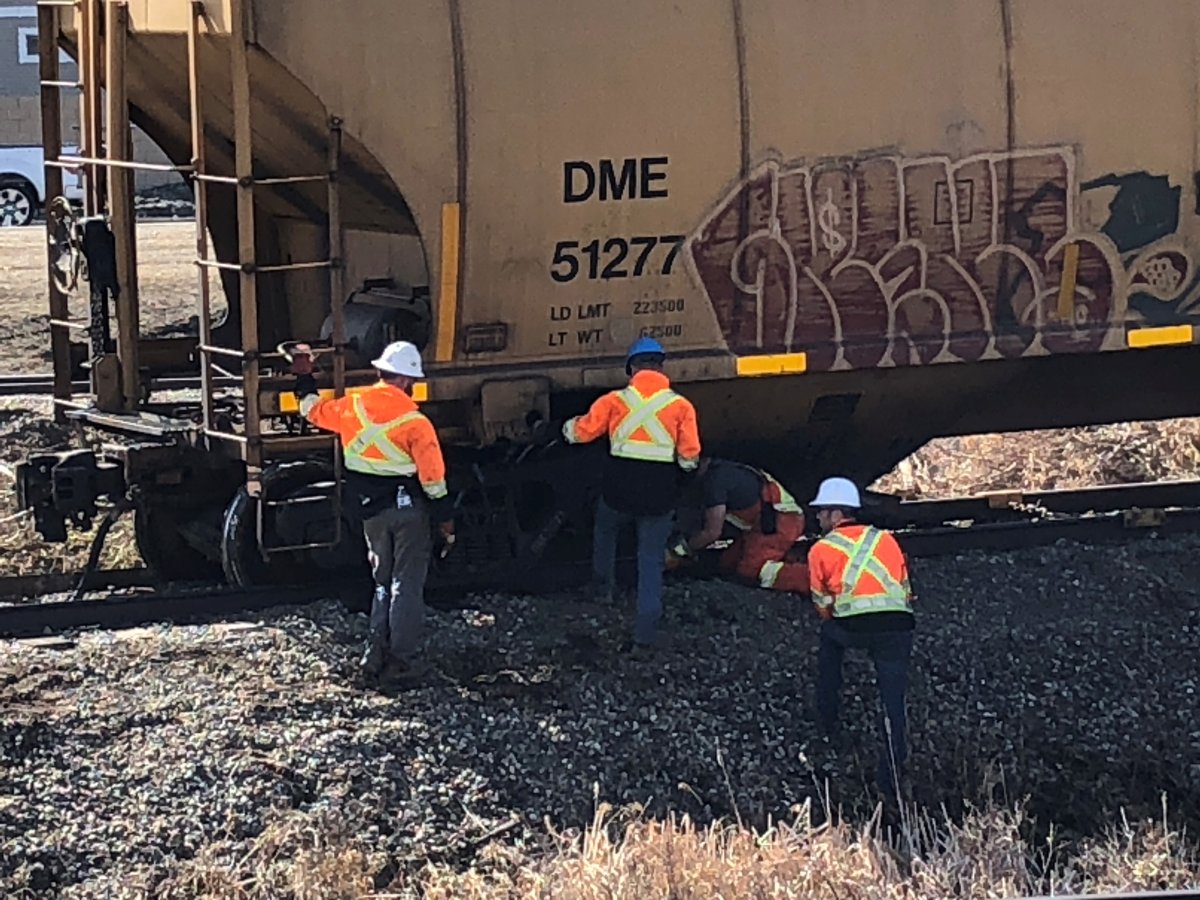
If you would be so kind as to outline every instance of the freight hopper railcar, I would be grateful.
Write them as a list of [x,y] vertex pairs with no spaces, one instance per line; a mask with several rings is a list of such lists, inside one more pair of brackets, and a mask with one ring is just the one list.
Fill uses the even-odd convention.
[[[934,436],[1200,413],[1195,325],[1200,291],[1199,3],[1189,0],[991,0],[951,5],[940,0],[614,0],[598,6],[583,0],[212,0],[87,0],[42,8],[47,154],[59,156],[55,41],[80,61],[84,115],[79,165],[91,184],[84,222],[51,216],[52,314],[58,324],[72,307],[64,273],[82,253],[88,260],[82,346],[66,322],[52,326],[60,411],[85,427],[123,436],[121,447],[30,459],[20,470],[21,497],[52,541],[114,501],[135,508],[139,544],[150,562],[176,576],[218,567],[239,584],[356,558],[338,500],[333,443],[298,422],[282,342],[305,339],[320,348],[322,386],[339,392],[370,380],[369,359],[391,337],[421,345],[430,375],[419,395],[449,448],[465,528],[464,566],[520,561],[585,541],[596,452],[526,447],[534,423],[580,412],[601,391],[623,383],[622,353],[637,336],[654,336],[670,349],[669,374],[697,406],[706,448],[764,465],[800,492],[833,471],[869,480]],[[141,332],[121,129],[127,116],[158,141],[198,192],[198,270],[228,297],[229,315],[216,322],[205,288],[196,336],[155,341]],[[174,371],[201,372],[201,400],[166,403],[149,379]],[[94,393],[70,399],[72,370],[84,362]]]

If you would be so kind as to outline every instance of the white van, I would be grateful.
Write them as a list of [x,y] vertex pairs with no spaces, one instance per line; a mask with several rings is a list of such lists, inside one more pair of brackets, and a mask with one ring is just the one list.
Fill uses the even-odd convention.
[[[28,225],[42,209],[46,201],[43,150],[41,146],[0,147],[0,227]],[[72,202],[80,202],[83,196],[82,175],[78,170],[63,170],[63,194]],[[71,155],[77,152],[76,148],[64,147],[64,155]]]

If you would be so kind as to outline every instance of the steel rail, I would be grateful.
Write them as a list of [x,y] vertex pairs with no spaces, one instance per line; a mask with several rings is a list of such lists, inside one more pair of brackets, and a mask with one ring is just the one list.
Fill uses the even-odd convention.
[[1159,891],[1150,891],[1126,893],[1114,893],[1075,895],[1052,895],[1028,898],[1028,900],[1193,900],[1200,897],[1200,887],[1189,889],[1167,889]]
[[1200,479],[1096,486],[1083,488],[1025,492],[1012,490],[983,493],[972,496],[930,500],[898,500],[892,497],[867,496],[867,508],[889,527],[928,526],[956,521],[989,522],[1009,522],[1029,519],[1038,515],[1079,514],[1141,509],[1200,508]]
[[[37,375],[0,375],[0,396],[47,395],[53,393],[53,375],[35,374]],[[158,377],[150,380],[151,391],[186,390],[197,390],[202,386],[199,377]],[[215,387],[222,388],[240,386],[242,380],[233,378],[216,378]],[[91,393],[91,384],[86,381],[73,381],[72,392],[79,394]]]
[[[0,606],[0,640],[43,636],[90,628],[117,629],[164,622],[180,624],[215,620],[277,607],[302,605],[319,600],[337,599],[354,608],[366,609],[373,589],[368,577],[337,578],[298,585],[275,585],[248,589],[219,584],[167,585],[156,589],[148,569],[129,569],[94,573],[87,593],[103,593],[110,588],[130,588],[130,593],[109,593],[96,599],[12,603]],[[484,573],[457,574],[452,564],[431,572],[426,594],[428,604],[437,608],[458,608],[469,593],[486,589],[531,590],[528,566],[503,567]],[[80,576],[57,575],[0,579],[0,597],[32,596],[28,591],[44,585],[50,587],[41,596],[72,592]],[[544,591],[574,586],[586,578],[588,564],[572,562],[547,566],[536,573],[537,587]]]
[[1098,514],[1049,519],[975,523],[964,527],[936,526],[896,530],[896,534],[905,552],[914,557],[930,557],[976,551],[1004,552],[1048,545],[1063,539],[1082,544],[1119,542],[1162,535],[1172,535],[1200,531],[1200,508],[1160,510],[1147,519],[1132,510],[1116,510]]
[[[958,516],[964,509],[979,512],[980,497],[927,502],[921,515],[939,524],[906,526],[895,532],[906,552],[916,558],[979,551],[1002,552],[1047,545],[1063,540],[1084,544],[1118,542],[1200,531],[1200,507],[1152,506],[1191,499],[1200,486],[1196,481],[1038,493],[1042,506],[1085,511],[1049,518],[1011,517],[1012,509],[988,507],[1001,514],[998,521],[980,521],[980,514],[958,527],[939,523],[946,509]],[[330,596],[364,604],[370,595],[370,584],[353,579],[299,586],[275,586],[249,590],[210,585],[183,588],[158,584],[148,569],[93,572],[86,587],[91,594],[110,592],[106,598],[73,602],[24,602],[0,607],[0,638],[21,637],[91,627],[120,628],[149,622],[209,619],[276,606],[301,604]],[[508,560],[467,572],[452,559],[431,571],[428,586],[432,605],[457,605],[466,593],[483,590],[548,591],[581,583],[586,577],[586,562],[539,563],[535,560]],[[0,597],[14,599],[44,597],[76,590],[79,574],[57,574],[0,578]],[[703,577],[715,570],[710,553],[685,576]],[[1118,500],[1127,505],[1122,508],[1102,509]]]

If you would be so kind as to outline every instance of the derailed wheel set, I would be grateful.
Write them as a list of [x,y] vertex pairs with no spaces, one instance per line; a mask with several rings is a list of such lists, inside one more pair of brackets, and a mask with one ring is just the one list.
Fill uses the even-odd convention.
[[[430,378],[415,391],[445,446],[461,538],[452,561],[464,577],[535,586],[547,567],[586,559],[598,467],[585,450],[530,445],[534,425],[580,413],[601,391],[624,383],[623,352],[637,336],[664,341],[673,382],[697,407],[705,449],[771,470],[799,498],[834,471],[867,483],[933,436],[1200,413],[1195,315],[1192,145],[1162,149],[1160,174],[1139,171],[1125,131],[1089,114],[1064,133],[1044,130],[1047,108],[1098,108],[1090,85],[1055,82],[1057,69],[1023,47],[1044,33],[1069,33],[1051,9],[1022,8],[1005,30],[981,6],[975,26],[932,24],[927,38],[941,51],[960,42],[964,61],[995,51],[1000,79],[898,77],[882,98],[870,72],[910,73],[913,55],[883,42],[872,70],[845,69],[847,95],[861,96],[870,137],[812,110],[810,62],[779,41],[790,33],[835,46],[838,17],[810,23],[799,8],[697,0],[685,14],[669,3],[630,3],[626,19],[659,36],[652,49],[609,38],[606,23],[540,0],[506,12],[451,0],[442,11],[414,17],[382,6],[374,17],[338,17],[317,0],[159,0],[42,0],[37,5],[47,197],[61,196],[64,169],[83,173],[83,216],[52,200],[47,218],[52,378],[57,415],[115,446],[33,457],[18,467],[18,495],[46,540],[129,513],[141,555],[162,579],[218,578],[242,588],[362,570],[359,528],[343,505],[337,442],[299,419],[288,363],[290,341],[314,347],[321,391],[338,395],[374,380],[368,362],[392,339],[420,346]],[[142,333],[131,175],[140,168],[168,169],[189,180],[195,196],[198,296],[195,335],[160,340]],[[585,103],[553,101],[554,116],[522,129],[526,100],[619,68],[631,78]],[[963,105],[1005,114],[981,124],[980,152],[950,156],[944,131],[922,123],[958,117]],[[80,151],[64,156],[60,122],[65,93],[81,90]],[[1121,86],[1152,84],[1165,109],[1182,107],[1146,53],[1146,67],[1121,73]],[[1146,25],[1147,48],[1189,30],[1195,10],[1181,8]],[[160,167],[131,160],[131,117],[174,161]],[[385,36],[403,31],[422,52],[398,58]],[[62,80],[59,49],[78,59],[78,81]],[[563,77],[514,66],[513,59],[541,59]],[[1131,171],[1086,170],[1093,160],[1121,160]],[[215,313],[214,277],[229,304],[224,319]],[[700,90],[710,99],[703,108],[678,100]],[[603,143],[590,138],[595,121],[609,122]],[[671,102],[654,103],[647,85],[659,85]],[[366,47],[362,61],[330,47]],[[933,117],[885,113],[921,107]],[[662,70],[675,48],[683,65]],[[1114,191],[1107,206],[1088,192]]]

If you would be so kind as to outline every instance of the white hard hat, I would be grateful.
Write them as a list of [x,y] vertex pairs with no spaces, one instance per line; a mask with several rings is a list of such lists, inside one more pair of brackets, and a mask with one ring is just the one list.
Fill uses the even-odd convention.
[[851,509],[861,509],[861,501],[858,489],[854,483],[848,479],[840,477],[828,478],[821,482],[816,497],[811,501],[810,506],[815,507],[835,507]]
[[405,341],[397,341],[387,346],[379,358],[373,361],[372,365],[382,371],[397,375],[418,378],[424,377],[420,352],[412,343]]

